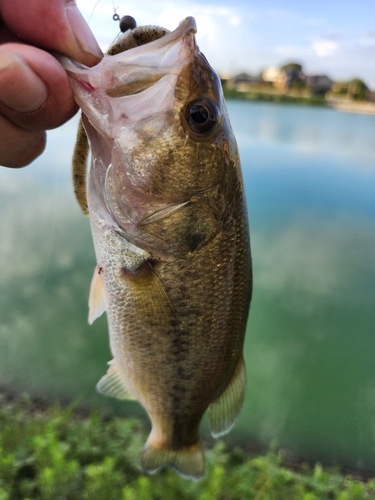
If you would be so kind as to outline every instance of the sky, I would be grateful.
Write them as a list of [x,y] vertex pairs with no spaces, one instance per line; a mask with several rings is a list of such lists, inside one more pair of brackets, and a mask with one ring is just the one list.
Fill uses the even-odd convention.
[[269,66],[280,66],[288,62],[300,62],[306,74],[325,74],[335,80],[349,80],[355,77],[362,78],[371,89],[375,91],[375,0],[359,0],[355,2],[342,0],[315,0],[311,2],[291,0],[137,0],[132,2],[121,0],[77,0],[77,4],[104,51],[118,34],[118,24],[111,19],[115,11],[120,15],[133,15],[138,25],[155,24],[173,30],[187,16],[194,15],[198,26],[197,43],[213,68],[222,75],[232,75],[244,72],[256,75]]

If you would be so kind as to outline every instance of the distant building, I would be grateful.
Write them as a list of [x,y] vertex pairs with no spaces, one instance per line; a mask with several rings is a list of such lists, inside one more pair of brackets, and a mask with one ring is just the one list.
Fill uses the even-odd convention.
[[261,77],[253,76],[246,73],[240,73],[234,77],[228,82],[228,86],[235,89],[240,92],[246,92],[252,90],[253,87],[260,85],[263,81]]
[[271,83],[277,88],[283,88],[286,84],[287,78],[285,72],[279,68],[273,67],[269,67],[262,72],[262,77],[263,81],[267,83]]
[[334,83],[328,76],[324,75],[309,75],[306,80],[306,87],[311,91],[313,95],[323,95],[327,92],[332,88]]
[[264,81],[270,83],[281,92],[286,92],[293,87],[298,86],[304,85],[305,80],[306,78],[302,71],[293,65],[286,66],[281,68],[272,67],[268,68],[262,72],[262,77]]

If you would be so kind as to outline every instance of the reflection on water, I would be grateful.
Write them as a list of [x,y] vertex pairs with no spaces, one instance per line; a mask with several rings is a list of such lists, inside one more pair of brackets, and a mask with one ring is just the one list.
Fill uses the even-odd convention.
[[243,429],[248,428],[253,436],[266,442],[275,437],[284,444],[293,443],[298,452],[319,458],[323,449],[325,455],[333,459],[355,457],[355,462],[373,461],[373,444],[365,430],[375,417],[368,403],[369,393],[365,386],[374,387],[375,373],[373,360],[375,307],[374,291],[375,275],[375,234],[374,225],[342,214],[324,221],[304,213],[270,235],[254,233],[253,246],[256,273],[254,301],[246,346],[249,388],[245,414],[240,423]]
[[[364,466],[375,465],[375,366],[374,361],[375,289],[375,142],[375,117],[340,113],[327,109],[235,102],[230,104],[230,113],[240,148],[250,216],[255,279],[254,292],[246,344],[248,388],[245,406],[231,439],[244,440],[252,439],[266,446],[273,439],[304,457],[344,461]],[[95,262],[88,220],[81,215],[70,188],[70,153],[74,139],[74,125],[69,125],[50,134],[49,149],[33,166],[21,171],[0,170],[0,264],[1,284],[0,307],[0,383],[12,385],[21,390],[64,397],[84,396],[108,404],[110,400],[95,396],[94,386],[106,369],[106,362],[110,359],[106,323],[103,317],[89,327],[86,322],[88,289]],[[138,411],[136,403],[131,403],[130,412]]]
[[231,116],[235,116],[236,127],[238,128],[237,138],[242,144],[267,143],[274,145],[282,145],[290,149],[295,149],[307,152],[316,152],[333,153],[336,157],[346,158],[351,155],[355,159],[361,158],[362,162],[365,157],[373,157],[375,153],[375,144],[373,136],[374,126],[374,116],[357,114],[343,114],[328,108],[313,107],[308,110],[299,106],[289,106],[286,111],[285,106],[253,103],[251,112],[241,112],[243,102],[234,102],[231,106]]

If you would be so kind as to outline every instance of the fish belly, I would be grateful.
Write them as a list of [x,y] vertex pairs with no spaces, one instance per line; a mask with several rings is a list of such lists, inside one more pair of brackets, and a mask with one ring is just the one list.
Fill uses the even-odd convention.
[[[205,411],[226,389],[242,361],[242,352],[250,290],[250,276],[247,235],[247,225],[240,210],[238,216],[230,218],[220,234],[202,250],[186,258],[163,263],[153,261],[152,255],[129,242],[110,228],[100,219],[92,217],[93,231],[98,261],[101,268],[106,294],[111,349],[124,382],[129,390],[145,408],[152,422],[152,431],[145,447],[142,460],[145,469],[149,471],[157,470],[161,465],[170,465],[187,477],[198,478],[203,474],[204,461],[198,430],[200,421]],[[232,416],[227,423],[225,415],[218,418],[218,436],[234,423]],[[243,394],[235,405],[242,405]],[[240,408],[235,408],[235,417]],[[225,407],[218,412],[225,413]]]

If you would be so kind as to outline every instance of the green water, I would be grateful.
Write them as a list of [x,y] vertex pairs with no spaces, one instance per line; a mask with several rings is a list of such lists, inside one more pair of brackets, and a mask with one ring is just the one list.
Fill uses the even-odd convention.
[[[241,153],[250,219],[254,270],[254,294],[245,348],[248,383],[245,405],[235,428],[227,439],[244,443],[253,441],[265,447],[274,439],[301,457],[342,462],[367,467],[375,467],[375,116],[347,114],[327,109],[276,105],[272,104],[231,102],[229,110]],[[50,134],[47,152],[29,168],[17,171],[0,168],[0,291],[0,384],[39,394],[66,399],[80,397],[107,405],[111,400],[95,395],[95,384],[105,371],[109,355],[106,319],[101,317],[90,328],[87,323],[87,297],[95,262],[88,220],[81,215],[72,194],[69,167],[74,134],[74,122]],[[115,412],[144,414],[136,403],[114,404]]]

